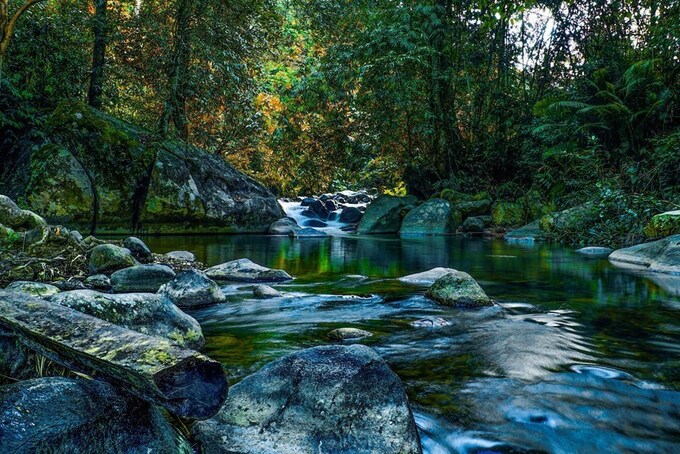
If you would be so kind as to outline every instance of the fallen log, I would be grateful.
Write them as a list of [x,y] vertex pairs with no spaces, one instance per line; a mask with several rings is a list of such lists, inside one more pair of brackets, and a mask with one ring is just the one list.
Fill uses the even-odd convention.
[[0,291],[0,328],[13,333],[26,347],[71,370],[91,375],[94,370],[96,378],[108,381],[143,399],[163,406],[176,415],[193,419],[207,419],[217,413],[227,396],[228,384],[225,372],[219,363],[195,351],[181,348],[164,338],[149,336],[110,323],[63,306],[23,294]]

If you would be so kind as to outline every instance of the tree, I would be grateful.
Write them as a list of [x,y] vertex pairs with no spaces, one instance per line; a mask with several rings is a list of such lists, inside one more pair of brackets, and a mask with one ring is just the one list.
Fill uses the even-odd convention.
[[5,55],[16,24],[19,18],[34,5],[45,0],[26,0],[17,10],[14,14],[10,15],[9,10],[9,0],[0,0],[0,65],[3,60]]
[[94,43],[92,55],[92,65],[88,95],[88,102],[92,107],[101,108],[104,79],[104,75],[107,40],[107,28],[108,24],[107,17],[107,0],[94,0],[95,6],[95,13],[93,30],[94,36]]

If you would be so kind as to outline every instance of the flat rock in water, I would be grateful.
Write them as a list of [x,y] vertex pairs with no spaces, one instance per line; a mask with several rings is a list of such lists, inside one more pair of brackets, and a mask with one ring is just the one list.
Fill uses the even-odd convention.
[[175,278],[175,273],[171,268],[165,265],[140,265],[131,267],[114,272],[111,276],[111,284],[114,291],[119,293],[136,292],[145,292],[154,293],[158,291],[161,286]]
[[160,295],[144,293],[112,294],[105,294],[90,290],[78,290],[67,292],[63,292],[49,298],[50,301],[109,322],[147,335],[164,337],[183,347],[198,350],[202,349],[205,343],[200,326],[197,321],[177,308],[170,300]]
[[138,263],[134,258],[130,250],[111,244],[102,244],[93,248],[90,255],[89,267],[91,274],[108,274],[121,269],[137,265]]
[[3,452],[12,453],[59,452],[64,453],[99,452],[142,454],[149,453],[193,453],[189,442],[178,434],[157,408],[145,402],[121,393],[105,382],[91,380],[56,377],[47,377],[20,382],[0,388],[0,446]]
[[263,299],[278,298],[283,296],[281,292],[269,286],[260,284],[253,287],[253,294],[255,298]]
[[419,285],[431,285],[440,278],[450,273],[456,273],[457,270],[450,268],[438,267],[430,270],[419,273],[409,275],[402,277],[397,280],[408,284]]
[[129,237],[124,240],[123,245],[126,248],[131,251],[132,255],[138,260],[142,263],[150,263],[153,259],[153,255],[151,251],[145,243],[140,239],[136,237]]
[[192,252],[188,251],[172,251],[165,254],[165,256],[173,260],[188,262],[196,262],[196,257]]
[[591,257],[606,257],[610,255],[613,251],[613,249],[605,247],[594,247],[585,247],[577,250],[576,252],[583,255]]
[[334,340],[338,341],[351,340],[356,340],[372,336],[373,334],[367,331],[355,328],[347,327],[349,328],[341,328],[335,329],[328,333],[328,338]]
[[418,433],[402,383],[375,351],[363,345],[315,347],[291,354],[267,365],[258,372],[246,378],[231,389],[227,400],[217,416],[194,425],[193,434],[202,446],[204,454],[233,452],[258,454],[337,453],[421,453]]
[[242,258],[214,266],[206,270],[206,275],[212,279],[219,281],[250,282],[279,282],[293,279],[290,275],[283,270],[267,268],[257,264],[246,258]]
[[8,285],[5,289],[6,291],[26,293],[38,297],[47,297],[59,293],[60,289],[53,285],[44,283],[25,281],[17,281]]
[[173,280],[165,284],[159,289],[158,293],[166,297],[176,305],[181,308],[186,308],[199,307],[226,302],[226,298],[219,286],[203,272],[195,270],[188,270],[179,273]]
[[301,229],[296,220],[288,217],[277,220],[268,227],[267,233],[271,235],[288,235]]
[[427,296],[442,304],[450,306],[475,308],[493,306],[493,303],[476,281],[469,274],[459,271],[455,271],[447,274],[437,280],[427,291]]
[[680,275],[680,235],[674,235],[663,239],[626,248],[614,251],[609,257],[609,261],[616,265],[628,265],[644,269],[651,272]]

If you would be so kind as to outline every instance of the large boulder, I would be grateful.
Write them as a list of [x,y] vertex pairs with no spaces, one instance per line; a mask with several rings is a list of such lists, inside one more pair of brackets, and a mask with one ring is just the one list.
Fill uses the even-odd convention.
[[652,239],[660,238],[678,234],[680,234],[680,210],[677,210],[655,215],[644,229],[644,233],[647,238]]
[[165,265],[154,264],[152,265],[140,265],[127,268],[117,271],[112,274],[110,279],[113,290],[118,293],[135,292],[147,292],[154,293],[158,291],[162,285],[167,283],[175,278],[175,272],[169,267]]
[[0,388],[0,444],[3,452],[22,453],[49,452],[75,453],[94,452],[115,452],[135,454],[160,453],[193,453],[190,445],[170,424],[156,407],[118,391],[106,382],[90,380],[52,377],[29,380],[5,386]]
[[368,234],[397,233],[401,226],[402,221],[405,215],[416,206],[417,200],[414,196],[402,197],[383,195],[375,199],[367,208],[358,226],[357,231],[360,234]]
[[295,219],[286,217],[273,222],[268,228],[267,231],[270,235],[285,235],[287,236],[297,231],[302,230]]
[[54,295],[47,300],[109,322],[147,335],[164,337],[183,347],[198,350],[202,349],[205,343],[201,328],[197,321],[177,308],[171,301],[161,295],[132,293],[126,294],[105,294],[90,290],[75,290]]
[[645,269],[652,272],[680,275],[680,235],[674,235],[663,239],[626,248],[617,250],[609,255],[609,261],[616,265],[631,266]]
[[48,117],[44,129],[49,145],[28,140],[17,142],[7,149],[0,165],[0,191],[26,204],[26,208],[44,214],[49,221],[84,231],[102,233],[126,233],[140,229],[153,233],[264,232],[270,223],[284,215],[273,193],[235,168],[218,156],[177,141],[155,141],[149,132],[100,112],[79,101],[69,100],[61,103]]
[[210,278],[219,281],[248,282],[258,283],[259,282],[279,282],[293,279],[290,275],[283,270],[267,268],[257,264],[246,258],[242,258],[214,266],[206,270],[206,275]]
[[22,292],[38,297],[47,297],[59,293],[60,289],[53,285],[44,283],[27,281],[17,281],[8,285],[4,290],[11,292]]
[[111,244],[101,244],[93,248],[90,254],[89,265],[90,274],[108,274],[118,270],[137,265],[138,263],[134,258],[130,250]]
[[230,390],[227,400],[217,416],[194,425],[193,432],[206,454],[235,452],[265,454],[282,454],[327,452],[332,453],[421,453],[419,438],[410,407],[401,381],[372,349],[362,345],[317,347],[294,353],[269,364],[256,373],[244,379]]
[[493,302],[475,280],[469,274],[455,270],[438,279],[427,291],[427,296],[442,304],[450,306],[475,308],[480,307],[493,306]]
[[407,213],[402,222],[399,233],[403,236],[414,235],[437,235],[446,234],[451,232],[451,208],[449,202],[443,199],[430,199]]
[[203,272],[195,270],[188,270],[179,273],[173,280],[165,284],[159,289],[158,293],[166,297],[176,305],[181,308],[190,308],[206,306],[225,302],[226,298],[219,286]]

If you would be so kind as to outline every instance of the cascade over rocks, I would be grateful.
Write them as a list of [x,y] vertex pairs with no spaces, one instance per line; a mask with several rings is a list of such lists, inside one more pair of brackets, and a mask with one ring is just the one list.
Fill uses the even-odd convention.
[[225,404],[216,417],[194,424],[193,434],[200,443],[205,454],[237,452],[259,454],[289,454],[305,452],[352,453],[392,453],[415,454],[421,453],[418,433],[402,383],[375,351],[363,345],[315,347],[297,352],[270,363],[232,388]]
[[[45,127],[48,143],[20,141],[2,157],[8,165],[0,166],[0,193],[25,201],[27,208],[43,214],[49,222],[63,224],[82,231],[104,233],[125,233],[139,229],[152,233],[264,232],[270,223],[283,216],[282,210],[273,194],[259,183],[234,168],[221,158],[198,148],[176,141],[155,142],[149,132],[105,114],[78,101],[68,100],[62,102],[48,118]],[[24,221],[14,220],[13,224],[22,225],[34,221],[16,211],[12,218],[23,217]],[[0,224],[14,228],[3,221],[0,213]]]
[[59,293],[47,299],[55,303],[147,335],[164,337],[183,347],[201,351],[205,343],[200,326],[197,321],[177,308],[170,300],[160,295],[141,293],[111,294],[105,294],[90,290],[77,290]]
[[160,453],[193,453],[189,442],[178,434],[157,408],[145,402],[123,394],[105,382],[91,380],[56,377],[29,380],[0,387],[0,446],[5,453],[61,452],[66,453],[91,452],[112,452],[135,454]]

